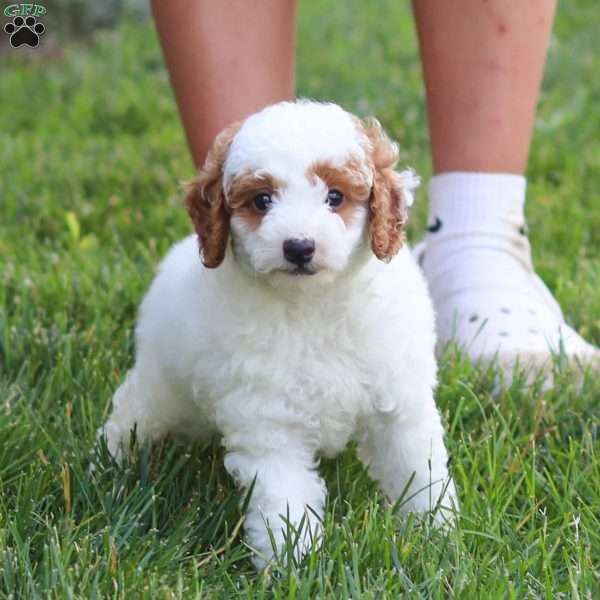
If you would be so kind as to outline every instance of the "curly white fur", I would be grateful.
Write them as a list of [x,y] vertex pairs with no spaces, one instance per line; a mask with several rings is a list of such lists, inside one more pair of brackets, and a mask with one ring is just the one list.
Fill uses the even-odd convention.
[[[137,350],[135,366],[115,394],[112,415],[102,430],[114,455],[124,448],[134,424],[141,439],[156,439],[170,432],[201,440],[219,434],[226,449],[225,467],[243,489],[255,482],[245,525],[248,542],[257,552],[256,563],[259,567],[274,554],[266,524],[279,547],[283,544],[286,518],[296,527],[304,517],[312,535],[303,535],[298,555],[318,538],[327,491],[317,469],[317,455],[335,456],[353,439],[357,441],[359,455],[390,500],[396,500],[412,478],[404,510],[427,511],[439,501],[448,508],[454,504],[455,491],[448,476],[442,424],[432,396],[436,378],[434,322],[432,307],[424,279],[406,247],[388,264],[374,258],[369,248],[367,230],[368,208],[358,206],[349,225],[325,205],[326,185],[306,178],[307,165],[320,158],[341,165],[350,157],[358,159],[370,183],[375,175],[368,160],[368,145],[355,120],[337,106],[306,102],[277,104],[248,119],[233,139],[224,168],[225,189],[237,173],[267,172],[283,182],[270,211],[255,230],[234,211],[231,221],[231,242],[221,267],[211,270],[200,263],[195,235],[172,247],[141,306],[136,333]],[[282,253],[282,242],[291,237],[311,237],[316,243],[312,275],[293,275]],[[406,194],[414,185],[414,179],[404,173]]]

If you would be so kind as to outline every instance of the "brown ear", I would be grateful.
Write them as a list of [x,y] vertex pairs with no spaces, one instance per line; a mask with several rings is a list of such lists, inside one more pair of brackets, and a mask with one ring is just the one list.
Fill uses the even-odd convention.
[[199,239],[202,262],[208,268],[218,267],[224,259],[227,245],[229,230],[230,213],[228,209],[222,183],[223,167],[228,150],[235,135],[242,123],[233,123],[218,134],[197,177],[186,185],[187,193],[185,200],[185,205],[190,216]]
[[388,262],[399,251],[405,239],[404,226],[407,221],[407,208],[412,202],[411,190],[418,185],[418,179],[409,171],[398,173],[393,170],[399,157],[398,147],[388,137],[376,119],[369,119],[363,125],[365,133],[369,141],[369,148],[374,171],[374,180],[369,205],[369,233],[373,252],[379,259]]

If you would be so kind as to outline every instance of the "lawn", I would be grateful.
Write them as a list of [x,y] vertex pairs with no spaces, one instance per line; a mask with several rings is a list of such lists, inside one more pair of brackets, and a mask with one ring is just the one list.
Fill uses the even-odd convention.
[[[92,477],[87,470],[96,430],[109,410],[111,395],[132,363],[134,314],[156,265],[171,243],[190,232],[178,184],[193,173],[152,24],[124,21],[116,28],[79,41],[60,41],[54,52],[1,52],[0,109],[0,598],[337,598],[458,597],[463,598],[600,597],[600,377],[588,377],[579,391],[568,372],[559,374],[556,388],[548,393],[518,378],[494,397],[494,372],[474,368],[453,349],[441,357],[438,395],[463,511],[456,531],[439,532],[412,518],[402,519],[380,497],[350,449],[340,458],[321,462],[329,490],[325,543],[300,565],[274,566],[260,575],[253,570],[240,533],[240,497],[225,472],[220,447],[183,446],[168,442],[141,450],[122,468],[101,455],[101,469]],[[537,267],[564,307],[568,321],[596,344],[600,344],[600,8],[588,0],[562,2],[553,39],[531,156],[528,214]],[[361,115],[376,114],[402,146],[403,160],[425,176],[430,173],[423,93],[415,39],[408,4],[388,0],[378,3],[315,1],[300,4],[298,94],[338,102]],[[414,241],[423,227],[426,203],[421,191],[409,234]]]

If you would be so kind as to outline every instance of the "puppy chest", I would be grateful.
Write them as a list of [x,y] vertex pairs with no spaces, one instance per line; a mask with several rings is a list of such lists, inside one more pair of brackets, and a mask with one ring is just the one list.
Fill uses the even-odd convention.
[[[233,339],[221,337],[219,350],[213,349],[203,357],[204,383],[211,388],[210,395],[218,403],[218,397],[233,394],[239,397],[239,389],[245,390],[241,396],[258,397],[255,405],[267,419],[270,406],[275,413],[284,405],[297,414],[305,414],[307,422],[318,428],[323,441],[330,445],[340,436],[347,437],[351,434],[358,415],[365,410],[369,395],[369,379],[367,367],[361,356],[361,348],[351,335],[333,329],[328,332],[325,327],[309,331],[300,324],[294,328],[289,327],[275,335],[269,330],[258,330]],[[217,363],[219,354],[222,359]]]
[[300,344],[292,352],[282,353],[272,380],[273,389],[290,408],[307,416],[307,423],[318,430],[321,450],[333,454],[343,449],[355,428],[357,417],[364,411],[368,396],[369,383],[365,366],[362,362],[355,346],[324,337],[311,343]]

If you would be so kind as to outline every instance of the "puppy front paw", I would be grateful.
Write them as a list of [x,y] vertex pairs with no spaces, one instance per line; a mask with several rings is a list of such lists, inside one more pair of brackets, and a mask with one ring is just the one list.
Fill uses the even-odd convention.
[[310,507],[306,507],[302,515],[290,515],[289,510],[286,514],[266,516],[262,514],[249,514],[246,519],[245,527],[247,544],[254,552],[252,562],[257,569],[261,570],[274,561],[278,561],[283,565],[287,565],[290,560],[295,563],[300,562],[312,549],[321,547],[323,534],[321,518],[312,511]]
[[453,480],[450,478],[444,481],[437,500],[432,508],[433,524],[438,527],[446,529],[455,527],[459,513],[459,503],[458,498]]

